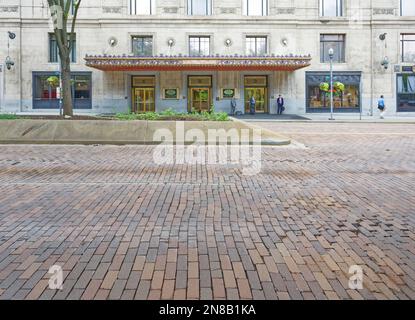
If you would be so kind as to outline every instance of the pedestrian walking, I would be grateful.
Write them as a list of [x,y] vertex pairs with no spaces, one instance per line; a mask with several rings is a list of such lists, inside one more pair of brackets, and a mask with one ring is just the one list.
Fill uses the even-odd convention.
[[235,115],[236,111],[237,103],[236,104],[236,99],[233,97],[231,100],[231,115]]
[[386,107],[384,97],[385,96],[381,95],[379,100],[378,101],[378,108],[380,112],[380,119],[384,119],[384,113],[386,109]]
[[282,95],[279,95],[277,100],[277,104],[278,108],[277,113],[279,115],[281,115],[285,109],[284,104],[284,97],[283,99]]

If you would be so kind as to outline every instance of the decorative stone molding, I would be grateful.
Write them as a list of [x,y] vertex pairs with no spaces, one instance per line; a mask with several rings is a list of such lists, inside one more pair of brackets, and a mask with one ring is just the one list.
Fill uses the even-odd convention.
[[164,13],[171,14],[177,14],[179,10],[179,8],[177,7],[164,7],[163,10]]
[[17,13],[18,11],[18,6],[0,6],[0,12],[9,13]]
[[276,8],[276,14],[283,15],[294,15],[295,13],[295,8]]
[[373,10],[373,14],[376,15],[395,15],[395,9],[391,8],[374,8]]
[[103,7],[103,13],[112,14],[121,14],[122,12],[122,7],[120,6],[107,6]]
[[221,8],[220,9],[220,14],[236,14],[236,8],[223,7]]

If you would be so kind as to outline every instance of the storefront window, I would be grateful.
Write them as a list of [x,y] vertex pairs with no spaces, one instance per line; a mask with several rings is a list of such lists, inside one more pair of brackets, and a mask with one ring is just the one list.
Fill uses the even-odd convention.
[[415,75],[407,74],[398,75],[397,82],[397,90],[398,92],[397,97],[398,101],[397,110],[399,112],[415,112]]
[[[360,74],[358,73],[343,74],[339,73],[334,73],[334,82],[338,81],[344,84],[345,88],[343,92],[334,95],[334,102],[333,107],[336,112],[360,112]],[[330,112],[330,92],[325,92],[320,89],[320,84],[323,82],[330,83],[330,76],[326,73],[319,73],[307,73],[307,112]]]
[[[48,83],[47,79],[54,76],[58,77],[59,73],[39,72],[33,73],[33,109],[55,109],[59,108],[59,101],[56,87],[52,86]],[[74,103],[74,109],[92,109],[91,90],[91,73],[72,73],[72,92]]]

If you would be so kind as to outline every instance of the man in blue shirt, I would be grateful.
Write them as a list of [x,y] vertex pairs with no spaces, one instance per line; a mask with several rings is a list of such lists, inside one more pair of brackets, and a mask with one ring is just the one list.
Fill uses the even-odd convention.
[[384,97],[382,94],[380,98],[378,101],[378,108],[380,112],[380,119],[384,119],[384,113],[386,108],[385,106],[385,102]]

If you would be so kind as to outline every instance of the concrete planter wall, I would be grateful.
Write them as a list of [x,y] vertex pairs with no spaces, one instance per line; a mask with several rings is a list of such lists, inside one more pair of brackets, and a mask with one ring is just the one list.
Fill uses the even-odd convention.
[[[189,130],[194,129],[199,129],[204,135],[207,143],[210,129],[222,129],[227,132],[232,129],[236,130],[240,134],[242,129],[254,129],[251,125],[241,121],[217,122],[204,122],[186,121],[182,122],[168,121],[131,121],[101,120],[4,120],[0,122],[0,143],[5,144],[120,144],[159,144],[161,141],[154,141],[154,136],[157,130],[162,129],[167,129],[171,134],[172,143],[193,143],[193,137]],[[263,131],[262,136],[263,144],[282,145],[289,144],[290,140],[279,136],[272,132],[267,131]],[[189,132],[189,136],[183,139],[182,128],[185,133]]]

